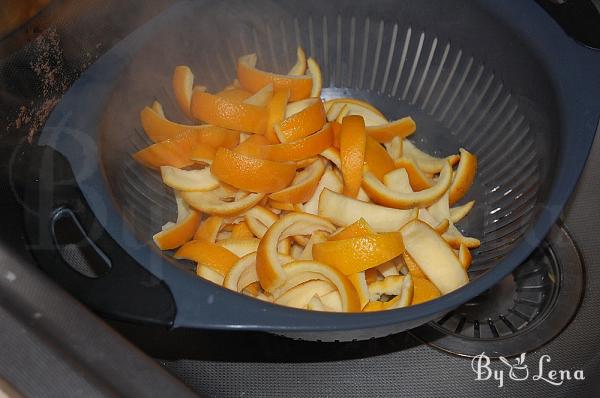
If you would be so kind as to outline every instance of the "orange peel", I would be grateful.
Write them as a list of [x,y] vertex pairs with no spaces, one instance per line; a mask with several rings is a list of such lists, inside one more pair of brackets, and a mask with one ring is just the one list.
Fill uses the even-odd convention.
[[401,234],[398,232],[389,232],[385,233],[368,235],[341,240],[318,243],[313,246],[313,258],[318,261],[334,266],[345,275],[353,274],[377,266],[398,256],[404,251]]
[[191,103],[191,112],[194,117],[206,123],[233,130],[261,134],[265,133],[268,114],[266,109],[267,108],[235,101],[198,90],[194,90]]
[[322,89],[322,73],[320,68],[317,62],[312,58],[307,59],[308,74],[312,77],[312,83],[310,97],[320,97]]
[[364,271],[365,275],[365,279],[367,284],[371,283],[379,279],[381,276],[377,270],[377,268],[371,268]]
[[196,162],[205,164],[210,165],[214,159],[215,154],[217,149],[207,144],[196,144],[192,150],[190,155],[190,159]]
[[250,97],[254,94],[246,90],[239,88],[229,88],[231,89],[226,89],[219,92],[214,95],[236,102],[242,102]]
[[411,117],[405,117],[395,121],[380,125],[372,126],[367,126],[366,131],[369,136],[382,143],[389,142],[395,137],[405,138],[413,134],[416,129],[416,125],[414,121]]
[[[324,106],[327,113],[335,104],[337,110],[341,109],[344,105],[356,105],[368,109],[382,118],[385,119],[384,114],[378,109],[371,104],[365,101],[360,100],[355,98],[346,97],[344,98],[338,98],[332,99],[325,101]],[[341,105],[336,105],[336,104],[340,104]]]
[[[284,272],[292,279],[295,277],[306,275],[307,280],[313,280],[316,278],[330,282],[336,287],[341,299],[341,310],[344,312],[358,312],[361,308],[359,299],[355,289],[351,283],[347,278],[334,268],[325,264],[314,261],[294,261],[282,266]],[[287,286],[284,285],[281,290],[285,291]]]
[[355,101],[338,101],[330,106],[327,110],[327,117],[328,121],[333,121],[337,119],[344,108],[347,108],[347,115],[362,116],[366,126],[374,126],[387,125],[388,121],[379,111],[370,106],[365,106],[365,105]]
[[363,182],[363,187],[369,196],[374,202],[388,206],[403,209],[409,209],[417,207],[425,207],[430,205],[437,201],[448,189],[450,185],[452,176],[452,170],[450,165],[447,161],[435,185],[430,188],[418,192],[408,193],[396,192],[387,187],[375,177],[372,173],[368,171],[364,173]]
[[385,148],[389,155],[393,160],[396,160],[402,157],[403,153],[403,139],[399,137],[394,137],[391,141],[384,143]]
[[297,56],[297,60],[293,67],[292,67],[288,73],[288,75],[293,75],[297,76],[304,75],[306,71],[307,66],[307,62],[306,57],[304,50],[300,47],[298,47],[296,52]]
[[[192,132],[197,132],[200,136],[212,133],[220,132],[222,136],[224,129],[216,126],[206,125],[186,125],[173,122],[160,115],[153,109],[149,107],[145,107],[140,113],[141,124],[144,130],[150,139],[156,143],[166,140],[174,138],[182,134]],[[225,130],[231,132],[230,130]]]
[[329,167],[327,167],[322,176],[313,194],[304,204],[303,212],[304,212],[316,215],[318,214],[320,196],[324,189],[328,189],[333,192],[341,193],[343,189],[343,183],[333,170]]
[[340,135],[340,149],[341,167],[344,183],[344,194],[354,198],[357,196],[362,180],[362,173],[365,155],[366,138],[364,120],[361,116],[346,116],[343,120]]
[[269,198],[268,206],[272,209],[283,211],[297,211],[297,210],[294,204],[290,203],[281,202],[270,199]]
[[197,211],[189,210],[188,214],[181,221],[166,229],[157,233],[153,237],[155,244],[162,250],[167,250],[174,249],[185,244],[187,242],[192,238],[197,228],[200,221],[200,215]]
[[288,186],[292,181],[296,172],[296,167],[294,163],[285,163],[262,159],[246,155],[224,148],[220,148],[217,152],[211,166],[212,173],[220,180],[226,183],[246,191],[255,192],[269,193],[278,191]]
[[320,296],[324,295],[336,290],[336,287],[328,281],[316,279],[318,280],[310,280],[295,286],[286,291],[274,300],[274,303],[277,304],[295,308],[305,308],[314,295]]
[[[464,236],[453,223],[450,222],[448,227],[442,236],[450,245],[458,250],[463,243],[468,248],[474,248],[479,247],[480,243],[479,239]],[[441,220],[450,220],[451,216],[449,205],[449,192],[446,192],[442,197],[428,208],[428,211],[433,219],[439,222]],[[434,223],[428,222],[430,224]]]
[[232,194],[221,187],[215,190],[203,192],[182,192],[182,198],[192,207],[205,213],[213,215],[230,216],[237,215],[254,206],[264,198],[266,194],[258,193],[251,193],[242,199],[236,200]]
[[375,267],[377,270],[384,278],[390,276],[394,275],[398,275],[400,274],[397,269],[395,263],[392,261],[387,261]]
[[229,238],[217,242],[218,245],[223,247],[240,257],[244,256],[250,253],[256,252],[260,240],[256,238]]
[[209,267],[223,276],[225,276],[229,270],[240,258],[230,251],[216,244],[201,240],[193,240],[180,247],[174,255],[174,258],[179,259],[187,259]]
[[414,288],[414,292],[412,302],[411,300],[411,305],[415,305],[435,299],[441,296],[441,292],[437,288],[432,282],[425,278],[413,277]]
[[365,156],[364,160],[366,164],[367,169],[373,173],[378,179],[383,180],[384,175],[395,169],[396,167],[394,162],[385,149],[379,143],[369,136],[367,135],[365,145]]
[[278,219],[277,215],[276,215],[269,210],[261,206],[256,205],[245,213],[245,220],[248,227],[252,232],[255,237],[262,238],[267,231]]
[[462,220],[467,214],[471,211],[475,204],[475,201],[470,201],[460,206],[450,208],[450,220],[455,224]]
[[165,118],[165,115],[164,110],[161,103],[157,101],[153,101],[151,108],[159,117]]
[[341,170],[341,161],[340,154],[338,149],[332,146],[322,151],[320,155],[334,164],[337,168],[337,169]]
[[329,312],[333,311],[332,309],[326,306],[318,295],[314,295],[309,301],[307,304],[306,308],[309,310],[316,311]]
[[219,216],[208,216],[200,225],[194,235],[194,240],[202,240],[213,243],[217,240],[217,236],[221,229],[223,225],[223,218]]
[[402,284],[404,280],[404,276],[398,275],[392,275],[388,276],[381,280],[373,282],[368,285],[368,289],[370,301],[376,301],[380,300],[381,296],[384,295],[396,296],[402,294]]
[[285,109],[285,118],[289,118],[304,110],[315,102],[315,98],[307,98],[302,100],[291,102],[288,103]]
[[411,158],[402,157],[394,161],[396,168],[401,168],[405,169],[408,175],[411,186],[414,191],[419,191],[424,190],[430,188],[434,185],[434,181],[425,174],[416,164]]
[[256,275],[255,269],[256,257],[256,253],[250,253],[238,259],[229,269],[225,277],[223,282],[223,286],[233,291],[240,292],[250,284],[245,285],[240,283],[240,279],[242,275],[246,272],[254,270],[254,275]]
[[184,170],[170,166],[161,166],[160,170],[163,183],[172,188],[181,191],[208,191],[216,189],[219,185],[219,181],[213,176],[208,168],[197,170]]
[[366,306],[369,301],[369,292],[367,283],[364,270],[363,272],[361,272],[346,276],[352,284],[357,293],[359,300],[361,310]]
[[319,156],[316,156],[312,157],[296,161],[296,165],[298,169],[302,169],[307,167],[319,160],[320,160]]
[[453,167],[460,159],[460,155],[451,155],[445,158],[440,158],[434,157],[421,150],[408,140],[403,141],[403,151],[405,156],[412,159],[415,162],[419,169],[426,173],[436,174],[440,172],[444,164],[444,160],[448,161]]
[[151,145],[143,149],[132,154],[132,157],[141,164],[149,168],[158,169],[162,166],[170,166],[180,168],[190,166],[195,163],[191,158],[192,151],[196,144],[196,136],[190,132],[173,138],[157,143]]
[[196,274],[200,277],[221,286],[223,282],[224,278],[221,274],[217,272],[208,266],[201,264],[197,264],[196,269]]
[[323,218],[305,213],[289,213],[276,221],[268,230],[261,240],[257,250],[257,271],[261,285],[265,291],[271,292],[282,285],[286,280],[286,275],[278,256],[277,247],[280,241],[290,236],[301,235],[309,235],[317,230],[321,230],[331,233],[335,230],[335,226]]
[[285,116],[286,108],[289,99],[290,93],[288,88],[275,90],[271,99],[271,100],[267,106],[267,124],[265,133],[265,137],[272,143],[278,143],[280,142],[274,129],[274,125],[279,125],[283,120]]
[[410,180],[406,169],[403,168],[399,168],[384,175],[383,180],[384,184],[389,188],[394,191],[402,193],[410,193],[414,192],[410,183]]
[[262,88],[251,96],[242,101],[245,105],[246,104],[262,107],[266,107],[270,102],[272,98],[273,94],[273,84],[267,84]]
[[307,136],[321,129],[327,123],[322,102],[319,98],[312,98],[306,108],[286,118],[279,123],[279,127],[276,131],[279,142],[290,142]]
[[414,276],[414,277],[427,278],[427,277],[420,268],[416,262],[412,258],[409,254],[405,252],[402,256],[403,261],[407,268],[410,274]]
[[293,204],[306,202],[312,197],[325,171],[325,165],[323,161],[317,160],[315,162],[296,174],[290,185],[282,190],[273,193],[269,195],[269,198],[276,201]]
[[[254,134],[248,138],[243,141],[236,147],[233,150],[238,153],[254,157],[260,158],[263,156],[261,147],[269,144],[270,142],[265,136],[261,135]],[[216,150],[215,153],[216,156]]]
[[463,148],[460,148],[460,160],[456,172],[449,190],[449,205],[451,206],[464,197],[473,183],[477,172],[477,157]]
[[176,101],[183,112],[188,118],[193,120],[190,110],[191,99],[193,90],[194,76],[190,68],[185,65],[180,65],[175,68],[172,79],[172,86]]
[[468,247],[464,244],[461,244],[459,249],[459,253],[458,257],[461,264],[464,268],[466,271],[469,268],[472,262],[472,256],[470,252]]
[[368,223],[361,217],[360,219],[335,233],[330,236],[328,240],[340,240],[358,237],[368,235],[374,234],[375,233]]
[[415,220],[402,227],[401,232],[406,251],[418,265],[418,266],[443,294],[448,293],[459,288],[467,283],[469,279],[462,265],[453,250],[443,238],[427,224],[419,220]]
[[248,227],[247,223],[244,221],[240,223],[233,226],[231,233],[231,238],[234,239],[241,239],[252,238],[255,236],[252,232]]
[[313,157],[319,154],[329,147],[330,147],[333,141],[333,133],[330,124],[327,124],[315,133],[292,142],[268,145],[263,147],[263,158],[275,161],[297,161]]
[[238,59],[237,70],[237,76],[242,88],[254,93],[266,85],[272,83],[275,89],[290,88],[290,101],[295,101],[309,97],[312,89],[312,77],[303,75],[302,76],[294,75],[282,75],[263,71],[256,68],[257,58],[256,54],[250,54],[242,56]]
[[321,301],[328,310],[329,311],[338,312],[342,312],[342,301],[341,296],[337,290],[320,297]]
[[362,217],[371,227],[376,232],[380,232],[397,231],[410,221],[415,219],[418,213],[416,209],[403,210],[399,209],[382,206],[376,204],[364,202],[324,189],[320,196],[319,205],[319,215],[328,219],[335,224],[339,226],[346,226],[355,222]]
[[327,241],[327,234],[322,231],[315,231],[311,236],[305,246],[302,252],[299,257],[300,260],[313,260],[313,256],[312,251],[314,244],[321,243]]

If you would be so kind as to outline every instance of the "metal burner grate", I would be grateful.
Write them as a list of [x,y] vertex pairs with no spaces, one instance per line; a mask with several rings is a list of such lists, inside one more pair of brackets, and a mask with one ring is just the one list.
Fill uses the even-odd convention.
[[563,228],[556,226],[536,251],[512,273],[486,292],[437,320],[412,332],[418,338],[432,346],[454,354],[465,356],[474,356],[483,352],[492,357],[516,355],[536,349],[550,341],[562,331],[574,316],[581,300],[583,291],[583,267],[575,245]]

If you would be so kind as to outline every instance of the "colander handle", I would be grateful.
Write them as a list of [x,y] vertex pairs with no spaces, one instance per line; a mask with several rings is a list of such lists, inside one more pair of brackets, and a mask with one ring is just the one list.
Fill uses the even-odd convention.
[[579,0],[575,1],[569,0],[537,0],[540,5],[550,14],[569,36],[589,47],[596,49],[600,49],[600,9],[590,0]]
[[30,241],[30,248],[42,269],[53,279],[79,300],[98,313],[114,319],[171,326],[177,309],[172,295],[165,283],[140,266],[103,228],[88,206],[75,180],[69,164],[63,156],[49,147],[39,147],[32,152],[28,162],[33,174],[29,183],[25,185],[24,200],[28,210],[26,214],[26,227]]

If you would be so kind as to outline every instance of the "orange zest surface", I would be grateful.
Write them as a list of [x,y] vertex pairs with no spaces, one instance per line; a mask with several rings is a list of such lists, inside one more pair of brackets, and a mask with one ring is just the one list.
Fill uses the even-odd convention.
[[287,142],[294,141],[307,136],[321,129],[321,128],[326,122],[326,117],[322,101],[316,97],[310,105],[301,111],[291,116],[280,122],[279,127],[279,136],[281,142]]
[[336,240],[315,244],[313,247],[313,257],[318,261],[334,266],[341,272],[346,275],[357,273],[376,266],[392,259],[400,255],[404,251],[404,247],[401,234],[397,232],[391,232],[387,233],[375,234],[361,236],[342,240]]
[[261,134],[265,133],[268,114],[266,108],[235,101],[197,90],[194,90],[191,102],[191,112],[194,117],[206,123],[234,130]]
[[209,145],[203,144],[197,144],[192,150],[190,155],[190,159],[197,162],[208,164],[212,163],[212,161],[216,152],[216,148]]
[[228,250],[220,246],[210,242],[194,240],[187,243],[178,249],[175,254],[174,257],[178,259],[184,259],[191,260],[209,267],[223,276],[225,276],[229,270],[240,258]]
[[[169,139],[172,139],[186,133],[195,132],[198,138],[203,137],[208,140],[207,136],[214,135],[218,138],[223,138],[224,133],[228,131],[236,135],[240,134],[214,126],[206,125],[186,125],[173,122],[161,116],[153,109],[149,107],[145,107],[140,114],[141,123],[144,130],[150,139],[156,143]],[[219,141],[218,145],[222,145]]]
[[272,143],[278,143],[280,142],[273,127],[280,124],[284,118],[287,104],[290,96],[290,90],[287,88],[275,90],[270,102],[267,107],[268,116],[267,117],[267,124],[265,133],[265,137]]
[[295,203],[303,203],[309,200],[313,194],[325,170],[324,162],[318,160],[297,174],[291,184],[291,185],[284,189],[273,193],[269,195],[270,199],[281,202],[294,204]]
[[329,240],[340,240],[347,239],[369,235],[374,234],[374,232],[364,218],[360,218],[359,220],[349,225],[338,232],[330,236]]
[[413,277],[414,289],[413,297],[412,302],[413,305],[422,303],[428,301],[432,300],[441,296],[441,294],[439,290],[432,282],[425,278],[417,277]]
[[235,152],[255,157],[263,157],[263,151],[261,147],[270,143],[270,142],[265,136],[259,135],[252,135],[247,139],[234,148]]
[[218,234],[221,229],[223,225],[223,218],[219,216],[210,216],[205,220],[201,223],[194,235],[194,240],[202,240],[214,243]]
[[365,162],[367,167],[378,179],[383,180],[383,176],[396,168],[396,165],[383,146],[371,137],[367,135],[366,139],[365,150]]
[[367,134],[379,142],[383,143],[392,141],[393,137],[399,137],[404,138],[413,134],[416,129],[416,125],[414,121],[411,117],[406,117],[384,125],[366,127]]
[[214,94],[220,97],[236,102],[242,102],[247,99],[253,95],[252,93],[246,90],[238,88],[233,88],[231,89],[227,89]]
[[340,135],[340,147],[341,169],[344,181],[344,194],[354,198],[357,196],[362,180],[362,173],[365,156],[366,137],[365,132],[365,127],[363,118],[359,116],[348,116],[343,119]]
[[219,179],[235,187],[252,192],[263,192],[268,193],[278,191],[288,186],[295,176],[296,168],[294,163],[275,162],[246,155],[224,148],[220,148],[217,152],[213,161],[211,168],[212,173]]
[[160,232],[154,235],[153,240],[161,250],[167,250],[174,249],[184,244],[192,238],[198,226],[200,219],[200,214],[196,211],[192,210],[185,219],[166,230]]
[[297,161],[309,158],[317,155],[331,146],[333,139],[333,135],[330,124],[326,124],[322,129],[315,133],[295,141],[287,143],[269,145],[264,147],[263,156],[267,159],[278,161]]
[[161,166],[169,166],[183,168],[191,165],[195,162],[191,158],[193,149],[196,145],[195,135],[190,132],[181,135],[149,146],[139,151],[135,152],[132,156],[135,160],[147,167],[154,169],[160,169]]

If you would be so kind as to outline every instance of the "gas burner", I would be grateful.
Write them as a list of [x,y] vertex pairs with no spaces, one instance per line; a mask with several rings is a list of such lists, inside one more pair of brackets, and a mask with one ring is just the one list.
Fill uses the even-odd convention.
[[499,283],[484,293],[437,320],[410,332],[416,337],[431,346],[453,354],[470,357],[485,352],[489,357],[512,356],[537,349],[557,336],[568,324],[575,314],[582,298],[584,285],[583,266],[576,246],[564,228],[555,226],[543,242],[524,263]]

